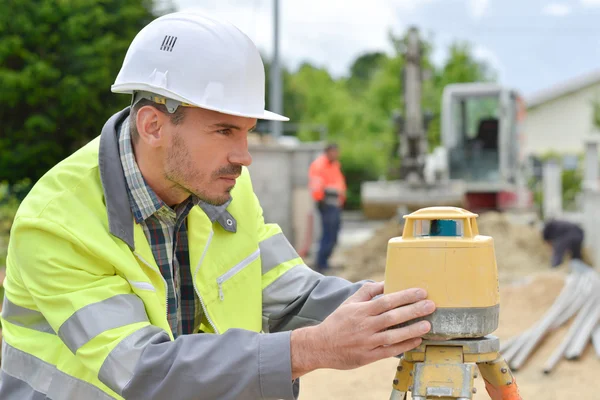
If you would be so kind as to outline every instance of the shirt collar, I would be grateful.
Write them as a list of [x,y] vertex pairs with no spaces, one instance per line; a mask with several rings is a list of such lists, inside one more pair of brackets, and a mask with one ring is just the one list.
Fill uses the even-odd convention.
[[136,162],[131,139],[129,118],[125,118],[120,128],[119,141],[119,149],[120,157],[128,190],[128,195],[135,220],[138,224],[143,221],[164,207],[168,207],[155,193],[152,189],[146,182]]
[[[167,213],[174,218],[176,213],[165,203],[161,200],[147,183],[144,178],[136,162],[131,139],[129,118],[125,118],[119,130],[119,152],[126,182],[128,195],[130,204],[136,223],[140,223],[155,213]],[[185,201],[191,201],[195,205],[200,206],[212,223],[218,221],[221,226],[226,230],[232,232],[236,232],[237,228],[237,222],[227,210],[231,200],[222,205],[218,206],[207,203],[201,200],[197,196],[193,195]]]

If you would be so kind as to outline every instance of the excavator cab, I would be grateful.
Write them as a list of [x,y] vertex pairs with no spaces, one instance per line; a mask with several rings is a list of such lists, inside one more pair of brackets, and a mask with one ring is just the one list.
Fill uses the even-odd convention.
[[500,85],[485,83],[449,84],[444,91],[442,106],[442,146],[446,149],[448,161],[448,175],[450,179],[463,181],[466,188],[466,201],[470,209],[503,209],[517,207],[517,202],[522,202],[518,188],[524,186],[522,170],[523,166],[520,125],[524,115],[524,108],[518,93]]
[[[524,156],[521,127],[525,117],[525,106],[518,93],[513,90],[492,83],[459,83],[448,85],[444,88],[441,117],[441,145],[428,154],[417,144],[422,143],[425,130],[418,136],[408,129],[400,134],[406,141],[403,146],[405,152],[403,162],[412,167],[424,158],[423,182],[412,182],[407,179],[370,181],[361,183],[361,201],[364,214],[369,218],[388,218],[397,214],[400,209],[414,210],[431,206],[458,206],[476,212],[491,210],[527,213],[533,209],[533,195],[526,185],[530,172]],[[405,92],[405,97],[413,100],[406,102],[414,112],[414,104],[420,104],[419,85],[409,85]],[[411,148],[408,138],[418,145]]]

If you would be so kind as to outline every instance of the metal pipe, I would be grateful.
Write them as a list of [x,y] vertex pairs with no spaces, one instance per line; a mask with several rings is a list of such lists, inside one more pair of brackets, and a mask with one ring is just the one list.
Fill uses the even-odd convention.
[[593,285],[591,281],[586,279],[580,279],[580,284],[576,291],[577,295],[574,300],[568,307],[559,317],[555,322],[552,327],[553,330],[561,326],[573,317],[577,312],[583,305],[587,299],[587,296],[591,293]]
[[580,357],[586,345],[588,344],[594,329],[600,319],[600,304],[597,298],[592,302],[590,302],[592,305],[585,320],[583,321],[582,325],[565,353],[565,357],[569,360],[575,360]]
[[533,328],[531,333],[522,347],[511,361],[509,366],[514,370],[519,369],[541,340],[545,335],[549,329],[569,305],[577,294],[574,290],[578,285],[581,280],[583,274],[574,273],[567,276],[565,285],[562,290],[557,299],[537,325]]
[[567,334],[559,346],[550,357],[544,367],[543,371],[545,374],[549,374],[558,362],[580,330],[590,312],[591,307],[595,305],[595,301],[588,301],[579,312],[575,320],[568,330]]
[[595,349],[596,354],[600,359],[600,324],[598,324],[593,333],[592,338],[593,345]]
[[518,352],[527,342],[529,338],[535,327],[533,327],[519,336],[511,346],[502,353],[503,357],[508,364],[515,356]]
[[590,338],[594,329],[600,320],[600,277],[593,271],[587,275],[592,275],[588,281],[590,287],[595,289],[590,290],[589,299],[590,308],[589,313],[581,328],[577,333],[574,340],[566,351],[566,358],[570,360],[579,358]]

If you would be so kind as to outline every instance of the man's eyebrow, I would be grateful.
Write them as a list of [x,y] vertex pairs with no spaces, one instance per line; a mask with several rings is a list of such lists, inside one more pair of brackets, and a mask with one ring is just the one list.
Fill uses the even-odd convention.
[[[242,130],[242,128],[236,125],[228,123],[218,123],[213,125],[212,126],[212,127],[229,129],[238,130]],[[256,125],[253,126],[253,127],[249,129],[249,132],[253,131],[256,127]]]

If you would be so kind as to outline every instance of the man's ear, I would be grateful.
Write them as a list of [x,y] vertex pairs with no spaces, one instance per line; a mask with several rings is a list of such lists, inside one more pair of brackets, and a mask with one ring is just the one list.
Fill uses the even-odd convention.
[[162,129],[165,123],[167,117],[161,112],[153,106],[148,105],[140,108],[137,113],[136,118],[136,125],[140,139],[152,147],[160,147],[164,141],[163,131]]

